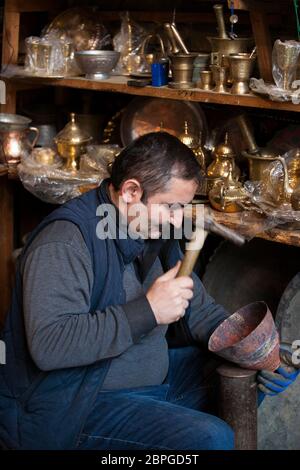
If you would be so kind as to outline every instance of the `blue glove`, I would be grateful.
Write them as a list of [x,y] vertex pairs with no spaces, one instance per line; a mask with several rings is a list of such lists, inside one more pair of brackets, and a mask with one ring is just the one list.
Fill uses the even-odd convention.
[[280,348],[280,352],[281,362],[280,367],[274,372],[263,370],[259,372],[257,376],[258,386],[258,403],[259,405],[265,396],[265,395],[274,396],[282,392],[288,388],[296,379],[300,371],[291,365],[292,349],[288,350],[287,347],[282,345]]

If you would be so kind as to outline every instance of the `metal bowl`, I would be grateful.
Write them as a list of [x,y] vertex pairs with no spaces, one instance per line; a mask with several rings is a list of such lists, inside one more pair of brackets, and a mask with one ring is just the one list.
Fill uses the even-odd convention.
[[91,79],[95,79],[102,80],[108,78],[111,72],[116,65],[120,57],[120,53],[116,51],[96,50],[85,50],[75,52],[75,57],[78,65],[84,74],[86,78]]

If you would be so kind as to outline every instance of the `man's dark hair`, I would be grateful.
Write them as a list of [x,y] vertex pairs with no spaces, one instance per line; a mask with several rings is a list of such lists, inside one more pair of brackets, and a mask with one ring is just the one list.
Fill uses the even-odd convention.
[[128,179],[134,178],[138,180],[141,185],[143,192],[142,199],[145,203],[149,195],[168,190],[168,185],[172,177],[176,177],[186,180],[194,180],[199,183],[201,179],[200,166],[192,150],[175,137],[165,132],[147,133],[138,138],[120,152],[113,163],[111,171],[111,181],[115,190],[119,190],[123,182]]

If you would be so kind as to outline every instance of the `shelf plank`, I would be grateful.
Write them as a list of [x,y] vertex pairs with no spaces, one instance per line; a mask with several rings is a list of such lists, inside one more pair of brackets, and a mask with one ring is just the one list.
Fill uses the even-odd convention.
[[0,74],[0,78],[8,83],[21,89],[29,86],[33,87],[50,86],[66,87],[89,90],[102,91],[116,93],[124,93],[132,95],[164,98],[199,102],[248,107],[299,112],[300,106],[289,102],[275,102],[263,97],[252,94],[242,95],[236,95],[228,93],[216,93],[212,91],[204,91],[198,88],[185,89],[173,89],[167,86],[161,87],[157,87],[147,86],[142,88],[129,86],[127,84],[128,77],[119,75],[112,76],[106,80],[97,81],[87,79],[83,77],[52,78],[46,77],[37,77],[26,75],[21,67],[13,66],[7,68],[5,72]]
[[[300,247],[300,230],[285,230],[278,228],[273,228],[264,232],[255,234],[255,237],[262,238],[266,240],[289,245]],[[247,230],[244,222],[243,224],[243,230],[241,230],[241,213],[237,213],[231,214],[219,212],[215,210],[212,210],[213,216],[216,221],[217,222],[224,225],[233,230],[240,232]]]

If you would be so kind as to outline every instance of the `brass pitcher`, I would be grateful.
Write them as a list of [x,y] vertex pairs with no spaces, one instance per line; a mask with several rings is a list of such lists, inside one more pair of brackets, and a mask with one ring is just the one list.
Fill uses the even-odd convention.
[[282,166],[283,172],[283,176],[278,176],[278,173],[276,172],[276,168],[272,166],[270,173],[270,179],[273,183],[275,199],[277,204],[288,203],[292,203],[292,205],[296,205],[295,203],[297,190],[300,185],[300,151],[297,151],[295,157],[288,165],[284,157],[278,156],[277,159]]

